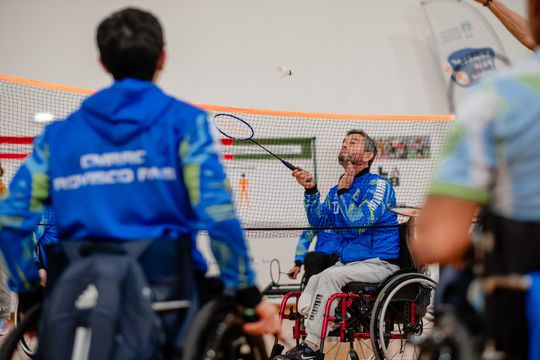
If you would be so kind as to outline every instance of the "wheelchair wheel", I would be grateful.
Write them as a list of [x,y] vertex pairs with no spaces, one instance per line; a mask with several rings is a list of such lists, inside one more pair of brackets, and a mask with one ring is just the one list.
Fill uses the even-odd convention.
[[31,357],[37,347],[37,328],[41,314],[41,304],[32,306],[29,310],[25,312],[24,317],[7,337],[2,345],[0,352],[0,360],[9,360],[13,358],[17,351],[18,346],[24,351],[27,356]]
[[371,341],[376,357],[380,359],[420,359],[420,348],[415,345],[432,332],[434,326],[432,310],[432,305],[436,283],[432,278],[419,274],[404,274],[395,278],[381,290],[374,304],[370,321]]
[[483,340],[482,336],[473,333],[460,317],[458,312],[452,305],[443,305],[438,311],[433,331],[429,337],[423,339],[419,344],[422,350],[422,355],[421,359],[432,360],[440,359],[444,358],[449,359],[477,359],[481,358]]
[[356,339],[351,342],[339,342],[338,338],[329,337],[325,341],[325,345],[324,355],[325,359],[353,360],[366,359],[371,360],[375,358],[374,351],[370,342],[369,339]]
[[[21,349],[28,357],[32,357],[34,355],[37,348],[37,338],[34,333],[27,333],[22,336],[20,340],[19,345]],[[14,325],[16,329],[24,318],[21,311],[21,304],[17,299],[17,302],[14,319]]]
[[198,312],[185,343],[183,360],[266,360],[267,356],[265,346],[262,337],[245,334],[242,330],[242,325],[246,322],[239,313],[233,300],[229,298],[218,298],[209,302]]

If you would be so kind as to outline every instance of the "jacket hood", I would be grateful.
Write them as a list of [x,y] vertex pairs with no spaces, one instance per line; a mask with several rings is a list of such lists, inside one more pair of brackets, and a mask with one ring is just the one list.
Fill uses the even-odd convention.
[[86,99],[82,104],[80,113],[86,122],[106,139],[116,144],[121,144],[133,138],[157,121],[174,99],[164,94],[153,82],[134,79],[123,79],[114,83],[111,87],[102,90]]

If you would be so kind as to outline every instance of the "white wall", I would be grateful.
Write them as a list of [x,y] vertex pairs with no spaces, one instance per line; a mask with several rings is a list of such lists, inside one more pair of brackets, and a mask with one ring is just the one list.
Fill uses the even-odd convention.
[[[52,82],[88,88],[98,88],[110,82],[97,64],[97,53],[94,43],[95,25],[108,13],[129,4],[149,9],[160,17],[165,28],[169,61],[161,83],[168,92],[193,102],[248,107],[319,112],[356,113],[447,113],[444,87],[428,26],[419,0],[276,0],[272,1],[240,0],[217,1],[203,0],[135,0],[131,1],[119,0],[0,0],[0,72]],[[529,52],[515,41],[486,9],[481,9],[491,21],[502,39],[512,61],[522,57]],[[275,70],[279,64],[290,66],[295,74],[281,80]],[[512,0],[508,5],[523,14],[525,0]]]

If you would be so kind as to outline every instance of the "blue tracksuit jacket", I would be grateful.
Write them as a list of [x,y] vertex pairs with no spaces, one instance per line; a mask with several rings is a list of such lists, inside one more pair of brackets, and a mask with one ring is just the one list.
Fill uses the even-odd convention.
[[[331,188],[324,202],[320,203],[320,193],[315,188],[305,192],[305,206],[309,223],[314,227],[368,227],[363,228],[336,230],[340,237],[340,261],[345,263],[378,257],[382,259],[394,260],[399,258],[399,238],[397,226],[397,215],[387,209],[396,204],[395,193],[390,183],[384,178],[378,175],[369,173],[367,169],[356,175],[349,190],[338,193],[337,186]],[[381,225],[383,228],[373,228]]]
[[204,111],[166,95],[151,82],[132,79],[124,79],[86,99],[78,110],[64,120],[50,124],[35,141],[32,155],[26,160],[11,182],[8,196],[0,202],[0,246],[10,272],[10,285],[16,292],[31,288],[37,283],[37,271],[33,263],[32,233],[45,204],[50,203],[56,216],[58,235],[61,240],[104,239],[108,241],[128,241],[140,239],[192,239],[199,228],[208,230],[213,251],[221,270],[221,277],[226,287],[232,291],[253,286],[255,278],[250,263],[246,242],[232,203],[230,188],[209,130],[207,115]]

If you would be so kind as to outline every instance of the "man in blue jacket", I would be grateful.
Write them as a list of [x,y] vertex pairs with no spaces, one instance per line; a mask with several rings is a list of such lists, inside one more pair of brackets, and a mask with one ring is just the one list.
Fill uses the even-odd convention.
[[334,227],[339,235],[340,247],[339,262],[319,274],[312,277],[299,300],[298,309],[306,318],[305,323],[307,335],[305,342],[285,353],[275,359],[319,359],[322,355],[319,350],[325,305],[330,295],[340,292],[342,287],[350,282],[360,282],[377,283],[399,269],[397,264],[399,259],[399,239],[396,214],[388,210],[396,203],[394,190],[391,185],[384,177],[368,172],[377,152],[376,143],[362,130],[350,130],[343,140],[338,160],[345,172],[335,187],[331,188],[324,202],[320,202],[320,194],[310,173],[301,169],[293,171],[293,175],[305,191],[305,206],[309,223],[316,228]]
[[[32,233],[45,204],[50,204],[56,216],[56,224],[60,241],[92,241],[125,242],[147,239],[156,240],[140,260],[151,286],[171,283],[167,292],[190,298],[193,292],[191,245],[194,234],[200,229],[206,229],[211,237],[211,246],[221,270],[221,278],[227,292],[247,308],[254,308],[260,320],[245,326],[245,330],[257,333],[280,331],[275,307],[261,301],[261,296],[255,285],[255,277],[243,232],[235,212],[225,174],[210,131],[206,112],[163,93],[155,84],[166,60],[161,24],[151,13],[129,8],[113,14],[101,22],[97,30],[97,41],[102,65],[114,79],[113,85],[87,98],[78,109],[64,120],[50,124],[35,141],[32,154],[23,164],[11,182],[9,194],[0,204],[0,247],[10,272],[10,285],[17,293],[34,290],[39,282],[38,272],[33,260]],[[49,263],[61,260],[61,254],[47,254]],[[48,271],[49,283],[58,276]],[[178,278],[179,282],[170,282],[171,276]]]
[[[288,275],[290,279],[296,279],[301,270],[302,265],[304,265],[304,275],[302,279],[302,285],[305,286],[311,277],[321,272],[336,263],[339,259],[338,255],[339,249],[338,238],[333,230],[328,229],[326,230],[303,230],[298,241],[295,253],[294,266],[289,270]],[[311,243],[315,237],[317,238],[314,251],[308,252]]]

